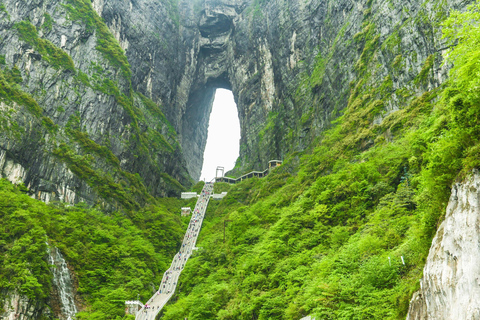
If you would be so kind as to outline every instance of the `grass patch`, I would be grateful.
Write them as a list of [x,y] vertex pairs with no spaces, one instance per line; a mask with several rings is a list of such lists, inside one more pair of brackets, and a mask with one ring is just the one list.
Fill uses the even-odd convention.
[[47,13],[45,13],[44,16],[44,21],[42,25],[42,29],[46,32],[50,32],[52,30],[54,21],[53,20],[51,16]]
[[97,41],[97,45],[96,49],[103,54],[104,58],[111,63],[111,65],[121,70],[123,75],[126,79],[130,80],[131,74],[130,66],[123,50],[116,39],[112,35],[108,28],[92,7],[90,1],[86,0],[66,0],[66,4],[63,5],[67,10],[70,20],[75,21],[82,21],[86,28],[87,32],[96,32]]
[[26,21],[22,21],[15,24],[13,28],[18,31],[20,40],[21,40],[29,44],[42,55],[42,58],[46,61],[53,67],[58,70],[61,69],[75,72],[75,67],[72,59],[66,52],[59,48],[49,41],[44,39],[39,38],[36,28],[30,22]]

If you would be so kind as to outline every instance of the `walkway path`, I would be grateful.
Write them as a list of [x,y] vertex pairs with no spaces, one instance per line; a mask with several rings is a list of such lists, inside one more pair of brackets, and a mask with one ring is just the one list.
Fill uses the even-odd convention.
[[281,165],[283,161],[279,160],[270,160],[269,163],[268,168],[263,171],[253,171],[243,175],[242,176],[238,178],[223,177],[217,177],[215,178],[215,182],[225,182],[231,184],[235,184],[247,179],[254,177],[262,178],[269,174],[272,169]]
[[180,251],[175,256],[169,269],[164,274],[158,291],[150,298],[146,304],[137,314],[135,320],[154,320],[157,315],[172,296],[174,294],[180,274],[189,258],[196,243],[201,227],[209,200],[213,192],[213,183],[206,183],[197,202],[189,224],[188,229],[184,237]]

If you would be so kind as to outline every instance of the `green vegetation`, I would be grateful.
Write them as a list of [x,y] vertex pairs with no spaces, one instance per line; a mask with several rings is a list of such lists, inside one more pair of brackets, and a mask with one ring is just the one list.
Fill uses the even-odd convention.
[[270,112],[268,115],[267,123],[266,124],[258,134],[261,140],[262,139],[263,139],[266,133],[267,134],[272,134],[272,133],[275,129],[275,120],[277,119],[278,115],[278,113],[276,112]]
[[132,122],[132,126],[138,134],[140,131],[138,125],[139,118],[138,115],[140,113],[133,105],[132,98],[123,93],[118,86],[118,83],[108,78],[106,78],[99,81],[94,84],[94,89],[99,91],[108,95],[114,96],[117,103],[123,107],[130,117]]
[[404,64],[402,63],[403,59],[402,55],[397,55],[394,60],[392,64],[392,66],[396,72],[400,71],[403,67],[404,69]]
[[175,130],[168,120],[167,120],[165,116],[158,105],[150,99],[146,97],[142,94],[141,93],[137,93],[146,109],[155,119],[156,121],[160,120],[163,124],[167,126],[168,130],[168,133],[171,137],[176,139],[177,135],[176,131]]
[[23,82],[23,79],[20,71],[16,65],[14,65],[14,67],[10,69],[9,68],[5,68],[4,70],[4,74],[6,81],[14,85],[15,84],[19,84]]
[[415,84],[423,84],[429,76],[433,67],[435,59],[435,55],[433,54],[429,56],[428,56],[420,72],[414,80]]
[[161,110],[156,103],[155,103],[151,100],[140,93],[138,93],[138,95],[141,99],[144,104],[147,108],[148,112],[150,112],[150,113],[166,123],[168,122],[165,116]]
[[10,16],[7,10],[6,9],[5,4],[4,6],[3,2],[0,2],[0,11],[1,13],[5,13],[8,20],[10,20],[11,17]]
[[113,213],[109,215],[81,204],[74,207],[67,207],[60,204],[47,205],[39,201],[30,198],[24,186],[14,186],[5,180],[0,180],[0,227],[2,231],[0,235],[0,287],[7,289],[19,289],[21,293],[39,302],[45,301],[50,294],[52,276],[48,266],[46,242],[59,248],[75,272],[78,282],[78,292],[89,305],[87,311],[79,314],[78,319],[121,319],[124,315],[124,300],[137,299],[137,293],[143,301],[150,297],[153,284],[158,284],[182,238],[185,226],[174,212],[179,212],[184,202],[176,199],[163,199],[159,206],[153,206],[137,211],[130,219],[119,213]]
[[[80,118],[73,116],[65,129],[66,136],[62,137],[63,142],[53,147],[53,154],[60,160],[66,163],[70,170],[80,178],[84,180],[102,197],[115,205],[128,210],[137,209],[148,203],[155,203],[156,201],[150,194],[139,175],[130,173],[120,168],[120,163],[118,159],[107,146],[100,145],[91,139],[80,127]],[[18,86],[23,80],[19,70],[15,65],[12,69],[5,67],[3,71],[0,70],[0,99],[7,104],[14,102],[24,107],[35,117],[48,132],[54,135],[59,131],[58,126],[48,117],[43,114],[43,110],[32,96],[26,93]],[[159,120],[163,122],[171,140],[175,142],[174,146],[168,142],[162,134],[150,128],[138,136],[133,135],[131,143],[138,147],[141,155],[148,161],[153,162],[158,160],[150,158],[150,151],[146,146],[151,140],[150,147],[154,150],[162,150],[172,154],[178,145],[176,141],[176,136],[170,133],[173,129],[165,118],[154,115],[152,122]],[[133,106],[133,102],[124,96],[112,81],[107,81],[108,86],[98,88],[113,95],[128,108],[136,119],[142,114],[141,110]],[[4,132],[10,132],[19,137],[23,132],[16,123],[3,116],[0,120]],[[166,185],[173,190],[181,191],[185,188],[176,180],[165,173],[161,173]],[[101,169],[96,169],[97,163],[106,163]],[[79,72],[80,76],[85,75],[86,80],[89,77],[84,74]],[[140,139],[140,144],[136,143],[135,139]],[[78,153],[77,144],[82,152]],[[162,168],[156,168],[159,172]]]
[[[85,85],[90,87],[105,94],[113,96],[118,104],[123,107],[130,117],[134,135],[133,133],[130,143],[137,148],[136,153],[140,155],[149,156],[149,149],[153,148],[171,153],[173,153],[179,146],[176,133],[174,129],[156,104],[151,100],[139,93],[134,96],[131,90],[128,95],[122,92],[117,82],[98,74],[94,74],[91,79],[86,73],[78,72],[77,79]],[[165,133],[170,141],[167,141],[164,135],[157,129],[159,120],[162,125],[161,127],[166,127]],[[147,123],[148,127],[145,131],[140,129],[139,123]],[[137,96],[141,99],[138,104],[135,98]],[[99,68],[96,64],[93,68]],[[145,116],[148,112],[149,117]],[[103,71],[100,68],[99,72]]]
[[[424,187],[436,181],[426,179],[419,183],[421,172],[409,165],[421,136],[409,136],[395,143],[379,146],[362,153],[349,149],[340,138],[355,139],[342,131],[340,124],[325,135],[335,139],[325,141],[312,153],[303,157],[298,174],[294,176],[288,173],[291,169],[289,161],[266,178],[248,180],[232,187],[224,201],[210,204],[207,220],[198,245],[204,249],[188,263],[182,279],[178,302],[168,307],[165,313],[165,319],[189,318],[195,319],[297,319],[308,314],[315,314],[321,318],[350,319],[390,319],[404,316],[412,292],[417,288],[425,256],[428,251],[431,234],[430,226],[426,222],[430,216],[429,205],[437,206],[437,198]],[[422,208],[416,201],[419,196],[435,198]],[[229,220],[226,243],[222,244],[223,220]],[[401,265],[401,255],[406,259],[406,266]],[[445,201],[445,191],[440,201]],[[392,264],[387,263],[390,256]]]
[[205,184],[204,181],[200,181],[198,182],[189,189],[189,192],[193,192],[200,193],[202,190]]
[[29,44],[43,56],[41,57],[50,64],[56,69],[61,69],[73,71],[75,70],[74,64],[70,56],[65,52],[53,44],[49,41],[38,37],[37,31],[35,27],[30,22],[26,21],[21,22],[17,23],[13,26],[18,32],[21,40],[26,42]]
[[42,122],[42,126],[47,129],[47,131],[53,134],[54,134],[58,131],[58,127],[49,117],[43,116],[41,120]]
[[39,117],[42,115],[43,111],[34,99],[28,94],[24,92],[15,85],[23,81],[19,72],[15,65],[14,68],[10,69],[7,68],[3,71],[0,70],[0,97],[4,103],[10,104],[8,103],[14,102],[25,107],[32,114],[37,117]]
[[163,172],[160,174],[163,179],[170,185],[177,188],[177,190],[181,191],[185,191],[186,190],[184,186],[183,186],[175,179],[166,173],[164,172]]
[[449,125],[452,127],[450,138],[445,137],[446,143],[456,146],[454,150],[449,150],[447,144],[445,147],[451,154],[455,150],[466,157],[461,161],[464,167],[464,173],[468,172],[471,168],[479,167],[479,155],[480,147],[478,143],[480,131],[479,107],[480,95],[476,90],[480,68],[478,61],[480,54],[480,40],[477,38],[480,34],[480,28],[477,22],[480,17],[480,2],[469,6],[468,11],[464,13],[454,11],[444,24],[444,35],[452,46],[447,55],[448,59],[454,66],[450,73],[451,79],[445,94],[445,102],[449,107],[453,123]]
[[[43,115],[43,111],[34,98],[20,89],[19,84],[23,82],[20,70],[19,70],[16,65],[12,68],[4,67],[3,71],[0,68],[0,100],[7,105],[11,105],[12,102],[24,107],[38,120],[42,127],[46,129],[49,133],[54,134],[58,131],[57,125],[48,117]],[[13,132],[18,140],[25,130],[19,127],[17,123],[10,118],[11,114],[8,114],[6,119],[3,114],[1,118],[2,126],[2,132]]]
[[215,187],[214,192],[217,194],[224,192],[229,192],[232,186],[231,184],[222,182],[218,182],[213,186]]
[[87,32],[92,32],[96,31],[97,43],[96,49],[103,54],[104,58],[111,63],[111,65],[120,69],[125,77],[130,80],[131,75],[130,66],[123,50],[117,41],[110,32],[108,28],[92,7],[90,0],[66,0],[67,4],[63,5],[68,10],[69,18],[73,21],[81,21],[85,24]]
[[[320,319],[404,319],[412,292],[417,291],[431,240],[444,214],[452,182],[469,174],[471,169],[480,167],[480,95],[477,90],[480,58],[480,4],[472,5],[466,13],[454,12],[444,25],[446,38],[452,46],[447,57],[454,66],[448,84],[414,98],[408,88],[393,90],[393,74],[375,78],[375,52],[399,47],[398,34],[390,39],[390,47],[383,47],[372,23],[369,0],[362,29],[352,40],[360,57],[355,67],[357,78],[351,82],[348,104],[343,113],[308,151],[289,154],[283,165],[263,179],[253,178],[236,185],[216,184],[215,192],[228,191],[228,197],[210,204],[198,244],[201,248],[188,263],[180,281],[180,291],[164,312],[163,319],[289,319],[293,320],[310,314]],[[159,281],[181,239],[183,221],[173,215],[185,202],[173,199],[154,200],[150,197],[139,175],[121,170],[119,160],[108,147],[97,142],[81,128],[79,116],[74,116],[65,130],[66,140],[56,146],[53,154],[103,197],[122,209],[109,215],[82,205],[71,207],[43,204],[30,198],[23,187],[0,180],[0,286],[9,289],[16,288],[29,297],[44,301],[50,293],[51,276],[48,270],[45,241],[60,248],[79,277],[78,291],[89,305],[89,310],[78,315],[78,319],[114,319],[123,317],[124,300],[136,298],[139,293],[144,301]],[[153,150],[164,150],[168,155],[177,150],[176,137],[158,105],[144,96],[123,92],[117,83],[94,73],[90,76],[79,71],[75,75],[79,83],[112,96],[129,113],[133,135],[129,142],[140,161],[155,163]],[[104,26],[85,0],[68,0],[66,7],[72,20],[82,20],[88,30],[99,32],[99,51],[115,53],[110,60],[129,76],[129,69],[116,42],[100,31]],[[52,121],[45,117],[33,98],[18,88],[23,81],[20,70],[3,66],[0,75],[0,96],[4,102],[16,102],[28,108],[51,133],[59,130]],[[307,126],[318,109],[300,98],[305,91],[315,97],[333,53],[333,48],[326,56],[318,55],[311,73],[305,77],[295,97],[307,107],[299,125]],[[15,25],[23,40],[47,52],[48,43],[41,46],[35,28],[27,21]],[[436,56],[430,55],[411,85],[423,84],[430,78]],[[283,114],[272,112],[260,134],[261,138],[274,132]],[[394,92],[404,103],[399,110],[386,114],[385,109]],[[179,190],[185,189],[174,178],[156,167],[165,183]],[[402,55],[391,54],[390,64],[396,73],[404,67]],[[7,127],[9,113],[5,112],[0,124]],[[151,124],[155,119],[163,122],[160,129]],[[191,188],[199,193],[203,184],[199,183]],[[45,54],[51,64],[56,59]],[[97,163],[110,169],[97,169]],[[340,30],[337,40],[345,34]]]
[[[285,160],[284,165],[263,179],[250,179],[233,186],[222,202],[211,202],[198,245],[202,250],[189,261],[182,276],[177,300],[166,308],[162,319],[298,319],[309,314],[321,319],[404,319],[412,293],[418,289],[422,271],[432,238],[444,214],[452,183],[457,179],[468,175],[471,169],[480,167],[480,118],[478,84],[480,44],[480,4],[475,4],[465,13],[454,12],[445,23],[445,36],[453,46],[448,55],[453,67],[450,81],[442,88],[434,90],[412,100],[401,109],[386,116],[380,124],[373,124],[374,116],[384,109],[384,100],[392,85],[388,76],[378,88],[368,87],[370,55],[378,40],[368,29],[356,38],[362,39],[362,56],[357,74],[366,76],[353,85],[347,109],[331,129],[327,130],[315,148],[302,156],[298,166],[295,153]],[[417,79],[426,80],[436,58],[432,55],[426,61]],[[223,227],[227,219],[226,242],[223,244]],[[394,65],[401,65],[401,58],[396,57]]]
[[65,130],[67,134],[79,144],[87,153],[91,153],[95,154],[104,159],[113,166],[118,167],[120,163],[117,157],[107,147],[99,145],[89,138],[87,134],[81,131],[80,124],[80,118],[77,116],[71,116]]
[[45,13],[44,16],[44,21],[42,25],[43,30],[47,31],[48,32],[52,30],[54,21],[53,20],[51,16],[47,13]]
[[375,25],[370,23],[366,24],[362,31],[354,36],[354,41],[356,41],[359,46],[363,48],[361,55],[355,66],[357,73],[361,75],[365,74],[367,71],[367,67],[374,55],[374,52],[378,49],[380,37],[377,33],[376,35]]
[[[302,84],[298,87],[296,94],[296,100],[300,99],[300,94],[307,88],[312,89],[321,86],[325,73],[326,68],[328,64],[332,58],[334,54],[339,41],[344,37],[346,29],[349,25],[348,21],[339,31],[336,36],[333,44],[329,51],[328,56],[323,56],[320,51],[315,58],[315,63],[312,72],[310,76],[306,77]],[[359,35],[355,35],[354,39],[358,39]]]
[[104,199],[112,201],[116,201],[124,208],[130,210],[139,208],[140,206],[131,193],[127,192],[120,184],[116,183],[110,175],[100,171],[101,170],[95,170],[92,163],[94,159],[92,156],[88,155],[83,156],[79,155],[66,144],[63,143],[53,151],[53,155],[63,162],[67,164],[68,168],[78,177],[84,181],[98,193]]
[[[133,174],[122,169],[119,160],[108,147],[99,144],[91,139],[87,133],[83,132],[80,123],[79,115],[70,117],[69,121],[65,129],[66,134],[69,139],[69,143],[61,143],[59,147],[54,149],[53,154],[60,160],[67,164],[70,170],[83,180],[103,198],[113,203],[120,209],[134,210],[139,208],[148,203],[152,204],[157,202],[150,194],[141,178],[138,174]],[[157,172],[163,179],[166,185],[170,188],[179,191],[184,191],[185,189],[179,182],[164,172]],[[148,128],[147,134],[156,136],[164,144],[168,145],[167,152],[174,152],[173,148],[165,139],[161,134]],[[164,150],[155,139],[147,136],[154,150]],[[76,145],[80,148],[81,152],[76,151],[71,147]],[[101,169],[95,169],[95,164],[102,163]]]
[[[43,111],[32,96],[23,92],[19,86],[23,81],[21,71],[14,65],[12,68],[5,67],[0,80],[2,84],[0,95],[3,101],[8,103],[12,101],[24,106],[39,119],[42,125],[54,138],[48,142],[59,142],[49,146],[58,160],[63,161],[79,178],[83,179],[101,196],[115,206],[130,210],[139,208],[147,203],[154,203],[155,201],[139,175],[122,170],[119,159],[111,152],[108,138],[100,143],[93,141],[79,124],[80,118],[69,122],[69,126],[60,132],[67,135],[56,136],[60,128],[48,117],[43,115]],[[127,112],[131,122],[125,129],[132,131],[123,143],[128,146],[139,162],[148,163],[157,174],[163,176],[164,186],[170,194],[185,189],[180,183],[163,171],[165,167],[160,163],[159,156],[174,154],[179,147],[175,131],[156,104],[146,97],[134,94],[129,81],[121,88],[117,81],[112,80],[99,64],[92,62],[92,68],[85,73],[76,69],[70,56],[47,40],[39,38],[36,28],[28,21],[23,21],[13,25],[20,39],[29,44],[43,56],[41,57],[57,70],[67,70],[75,72],[74,92],[78,94],[83,86],[114,97],[116,102]],[[82,1],[70,1],[66,6],[71,19],[84,21],[87,31],[96,32],[98,43],[98,49],[107,55],[114,65],[119,66],[128,80],[130,72],[126,57],[115,40],[89,3]],[[42,28],[46,31],[51,29],[54,22],[50,15],[45,14]],[[16,123],[2,118],[3,125],[11,124],[13,129],[19,127]]]

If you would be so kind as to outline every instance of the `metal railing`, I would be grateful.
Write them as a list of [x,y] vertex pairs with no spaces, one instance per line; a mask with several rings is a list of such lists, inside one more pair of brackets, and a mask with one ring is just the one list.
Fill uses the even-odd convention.
[[283,163],[282,162],[281,160],[273,160],[269,161],[269,167],[263,171],[252,171],[246,174],[245,174],[238,178],[224,177],[217,177],[215,178],[215,182],[224,182],[232,184],[235,184],[247,179],[255,177],[262,178],[266,176],[270,171],[270,170],[279,166]]

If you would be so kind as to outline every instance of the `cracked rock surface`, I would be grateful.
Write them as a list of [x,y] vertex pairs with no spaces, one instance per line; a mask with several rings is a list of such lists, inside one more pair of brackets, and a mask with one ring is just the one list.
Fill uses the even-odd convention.
[[431,246],[421,281],[421,290],[415,293],[411,301],[407,320],[445,319],[472,320],[480,319],[480,265],[480,175],[479,171],[474,171],[471,176],[461,183],[457,183],[453,186],[451,195],[446,212],[445,219],[438,229]]

